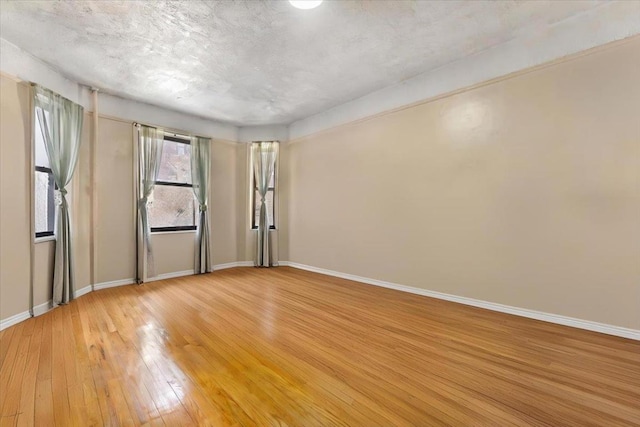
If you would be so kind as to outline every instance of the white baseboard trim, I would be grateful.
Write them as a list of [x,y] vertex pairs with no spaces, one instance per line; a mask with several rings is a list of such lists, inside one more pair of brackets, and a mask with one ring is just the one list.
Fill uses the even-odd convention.
[[235,266],[240,267],[254,267],[255,265],[254,261],[240,261],[236,263],[237,265]]
[[0,321],[0,331],[30,318],[31,316],[28,310],[26,311],[25,311],[9,317]]
[[39,316],[53,309],[53,305],[52,300],[50,300],[46,302],[33,307],[33,311],[34,317]]
[[153,277],[147,279],[145,283],[151,282],[168,279],[186,276],[195,274],[195,270],[186,270],[182,271],[159,274]]
[[253,267],[255,262],[251,261],[240,261],[238,262],[233,262],[215,265],[212,266],[211,272],[230,268],[241,267]]
[[84,287],[79,289],[74,292],[74,298],[77,298],[88,293],[92,291],[92,286],[90,285],[88,285]]
[[[130,278],[128,279],[122,279],[113,281],[98,283],[94,285],[93,290],[97,290],[104,289],[121,286],[134,284],[136,279]],[[91,291],[91,286],[87,286],[89,287],[82,288],[80,291],[87,293]]]
[[500,304],[418,288],[383,281],[306,265],[293,262],[281,261],[279,265],[291,267],[377,286],[383,287],[444,300],[524,317],[601,333],[612,335],[635,340],[640,340],[640,330],[633,329],[595,322],[554,314]]
[[[52,300],[48,300],[48,301],[39,305],[33,307],[33,311],[34,317],[40,316],[53,309],[53,305]],[[91,285],[88,285],[75,291],[74,292],[74,299],[75,299],[92,291]]]
[[229,263],[225,263],[216,265],[212,265],[211,270],[210,268],[209,272],[212,272],[225,269],[237,267],[237,262],[231,262]]

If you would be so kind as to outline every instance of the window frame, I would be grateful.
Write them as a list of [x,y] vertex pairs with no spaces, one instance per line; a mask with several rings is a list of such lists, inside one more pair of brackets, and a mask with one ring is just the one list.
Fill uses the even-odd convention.
[[[47,173],[49,182],[48,187],[48,204],[47,208],[48,214],[47,216],[48,222],[47,230],[45,231],[35,232],[35,239],[54,236],[55,234],[55,197],[54,192],[57,188],[51,169],[43,166],[35,166],[34,172]],[[35,191],[35,181],[34,183],[34,193]]]
[[[35,163],[35,154],[32,156],[34,160],[33,167],[33,184],[32,193],[35,198],[36,184],[36,173],[46,173],[48,177],[47,215],[47,231],[35,231],[35,222],[34,225],[34,235],[36,240],[42,239],[47,240],[53,240],[46,238],[51,238],[55,239],[55,231],[56,213],[55,190],[57,190],[57,186],[54,179],[52,170],[50,167],[40,166]],[[35,132],[43,132],[38,124],[37,111],[36,111],[39,107],[34,106],[33,115],[33,129],[34,135],[32,138],[32,149],[34,154],[36,150],[36,141]],[[32,217],[32,221],[35,221],[35,217]],[[44,140],[44,135],[41,136]]]
[[[194,216],[194,226],[176,226],[150,227],[150,232],[153,233],[180,232],[189,231],[197,231],[197,221]],[[163,140],[164,145],[164,140],[187,145],[191,145],[191,140],[187,137],[181,137],[174,134],[165,134]],[[187,187],[193,189],[193,184],[179,182],[175,182],[156,180],[154,183],[154,191],[156,186]]]
[[[253,162],[253,156],[251,148],[251,144],[259,141],[256,141],[249,144],[249,154],[250,192],[250,201],[249,205],[250,209],[250,217],[249,224],[251,230],[258,230],[258,225],[255,218],[256,204],[257,201],[255,196],[257,189],[257,184],[254,171]],[[277,192],[278,183],[279,155],[279,151],[274,166],[274,187],[268,187],[267,192],[272,191],[273,193],[273,225],[269,225],[269,230],[277,230],[277,222],[278,190]]]

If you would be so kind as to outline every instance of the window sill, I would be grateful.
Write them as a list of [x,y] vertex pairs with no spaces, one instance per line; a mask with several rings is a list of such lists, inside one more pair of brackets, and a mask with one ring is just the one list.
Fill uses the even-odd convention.
[[151,231],[151,234],[152,236],[157,235],[174,234],[189,233],[195,233],[198,231],[196,230],[177,230],[173,231]]
[[53,235],[52,236],[48,236],[38,237],[34,239],[34,243],[36,244],[45,242],[50,241],[55,241],[57,236]]

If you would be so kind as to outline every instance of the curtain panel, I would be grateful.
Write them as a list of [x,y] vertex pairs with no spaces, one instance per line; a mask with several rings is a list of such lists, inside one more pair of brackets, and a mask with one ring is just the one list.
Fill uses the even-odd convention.
[[158,176],[164,140],[164,133],[162,129],[137,124],[138,132],[138,199],[137,208],[138,212],[137,243],[137,267],[136,275],[138,283],[142,283],[154,275],[154,267],[148,211],[148,199],[152,192]]
[[254,265],[258,267],[270,267],[274,265],[273,252],[271,249],[270,234],[270,230],[267,215],[266,197],[270,178],[274,172],[278,155],[279,145],[278,141],[272,141],[268,142],[253,142],[251,148],[254,177],[257,190],[260,196],[260,200],[255,203],[260,203],[259,220],[257,234],[256,254],[254,262]]
[[33,85],[34,105],[38,116],[46,150],[56,187],[55,195],[56,205],[56,224],[55,228],[56,244],[54,263],[53,294],[52,298],[54,307],[72,301],[75,288],[73,266],[72,230],[66,188],[72,178],[77,165],[83,122],[84,111],[83,107],[41,86]]
[[209,138],[191,137],[191,173],[193,189],[194,194],[199,205],[199,217],[196,237],[195,260],[195,273],[199,274],[211,271],[211,259],[210,238],[208,214],[208,197],[210,185],[210,163],[211,141]]

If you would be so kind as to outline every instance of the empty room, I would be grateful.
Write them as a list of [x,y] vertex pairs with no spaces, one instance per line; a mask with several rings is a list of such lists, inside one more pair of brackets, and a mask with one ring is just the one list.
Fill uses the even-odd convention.
[[640,426],[640,0],[530,1],[311,0],[47,1],[0,0],[0,426],[632,426]]

